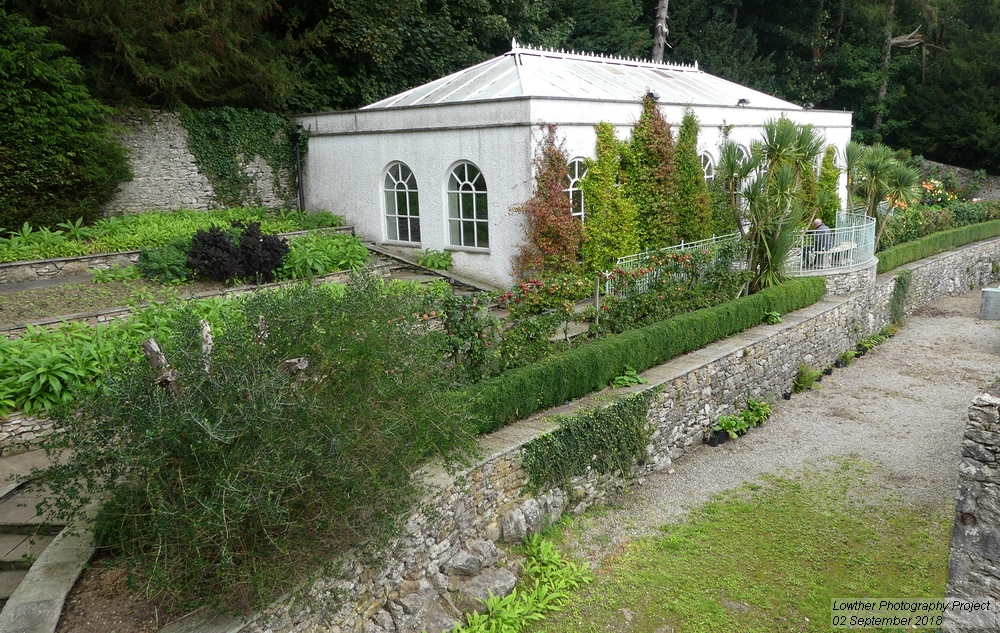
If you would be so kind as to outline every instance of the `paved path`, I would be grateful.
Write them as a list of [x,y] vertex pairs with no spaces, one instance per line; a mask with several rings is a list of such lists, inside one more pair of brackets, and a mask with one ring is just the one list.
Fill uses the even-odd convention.
[[794,395],[792,401],[774,401],[772,421],[744,437],[716,449],[703,445],[674,464],[672,473],[661,473],[648,477],[644,485],[634,487],[631,494],[604,514],[587,518],[589,527],[576,542],[566,543],[596,564],[624,541],[658,532],[658,526],[681,517],[686,510],[706,502],[714,494],[738,486],[765,473],[798,472],[812,465],[823,466],[849,454],[881,467],[879,476],[886,492],[899,495],[904,501],[926,504],[937,509],[951,509],[957,485],[957,468],[968,408],[973,398],[1000,375],[1000,321],[979,321],[979,289],[960,296],[944,299],[919,309],[898,335],[848,367],[823,378],[822,389]]

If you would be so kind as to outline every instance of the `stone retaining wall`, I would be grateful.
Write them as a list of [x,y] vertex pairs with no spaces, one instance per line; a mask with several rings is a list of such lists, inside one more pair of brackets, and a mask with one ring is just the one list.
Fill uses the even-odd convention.
[[[141,114],[124,116],[115,121],[123,128],[119,138],[130,154],[129,159],[133,180],[120,183],[111,201],[104,206],[104,216],[139,213],[151,210],[178,209],[206,210],[217,206],[212,185],[208,179],[199,169],[187,145],[188,133],[177,114],[163,111],[150,110]],[[287,206],[294,189],[275,186],[272,170],[260,157],[255,157],[244,168],[251,181],[251,201],[267,207],[278,208]],[[288,174],[282,174],[283,181],[288,182]]]
[[[138,261],[140,250],[97,254],[72,257],[12,262],[0,264],[0,285],[31,282],[52,279],[78,276],[99,270],[110,270],[116,265],[120,268],[134,264]],[[326,230],[353,234],[353,226],[348,225],[331,229],[322,229],[313,232],[322,232]],[[285,240],[309,233],[309,231],[302,230],[278,235]]]
[[[516,542],[566,512],[579,513],[626,481],[590,472],[573,480],[565,487],[532,496],[526,489],[526,474],[519,464],[522,446],[556,426],[552,416],[569,414],[582,406],[594,406],[601,401],[600,393],[515,424],[482,439],[487,457],[474,467],[454,477],[435,469],[429,482],[436,491],[406,523],[403,536],[390,545],[385,564],[368,569],[356,559],[347,559],[341,578],[321,578],[238,629],[247,633],[359,632],[370,633],[406,633],[450,631],[462,605],[470,605],[485,586],[504,588],[509,578],[497,579],[498,572],[478,550],[499,539]],[[744,408],[747,396],[770,399],[789,389],[800,363],[822,368],[862,338],[881,329],[887,323],[894,276],[887,274],[871,290],[846,297],[828,297],[812,306],[785,316],[783,324],[763,325],[644,372],[650,384],[630,391],[651,391],[647,421],[653,432],[645,467],[632,475],[641,483],[648,472],[664,470],[703,441],[708,428],[721,415]],[[1000,240],[990,240],[908,265],[912,272],[908,311],[941,297],[965,292],[971,284],[994,282],[999,277],[990,263],[1000,255]],[[455,561],[469,561],[470,557],[479,561],[480,575],[468,575]]]
[[15,412],[6,418],[0,418],[0,455],[6,456],[24,451],[41,442],[44,438],[52,433],[53,421],[47,418],[40,418],[19,412]]
[[877,258],[873,258],[869,263],[841,271],[831,272],[818,272],[812,275],[802,275],[806,276],[825,276],[827,285],[827,294],[831,296],[844,296],[859,292],[865,291],[874,287],[875,283],[878,262]]
[[[948,599],[974,600],[992,597],[994,604],[1000,601],[1000,462],[1000,383],[975,398],[969,410],[969,416],[963,440],[963,458],[959,466],[958,491],[952,535],[947,588]],[[969,615],[957,617],[950,613],[946,617],[945,631],[967,631],[971,627],[984,627],[979,630],[996,630],[1000,625],[1000,617],[995,612],[990,621],[968,622]]]

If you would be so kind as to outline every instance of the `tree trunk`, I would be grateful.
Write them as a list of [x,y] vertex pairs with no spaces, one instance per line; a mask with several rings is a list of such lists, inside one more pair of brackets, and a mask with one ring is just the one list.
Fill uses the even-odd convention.
[[886,18],[885,30],[882,59],[881,63],[882,81],[876,95],[876,112],[873,124],[873,130],[878,132],[883,121],[882,109],[887,93],[889,67],[891,59],[892,41],[893,38],[892,33],[894,20],[895,0],[889,0],[888,10]]
[[667,24],[669,0],[658,0],[654,32],[654,36],[652,52],[652,62],[663,62],[664,51],[669,30]]
[[815,25],[813,48],[812,55],[815,68],[823,57],[823,26],[825,14],[824,9],[824,0],[817,0],[817,15]]

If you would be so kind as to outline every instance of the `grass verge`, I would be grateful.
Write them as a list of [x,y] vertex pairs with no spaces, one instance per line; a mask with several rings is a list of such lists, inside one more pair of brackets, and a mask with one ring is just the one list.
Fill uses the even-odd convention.
[[813,472],[794,478],[772,476],[725,494],[693,512],[684,522],[662,526],[660,535],[632,543],[598,572],[596,581],[581,591],[535,630],[549,633],[613,631],[660,633],[758,633],[830,631],[831,598],[944,597],[951,519],[947,512],[896,502],[872,484],[869,467],[847,460],[838,470]]

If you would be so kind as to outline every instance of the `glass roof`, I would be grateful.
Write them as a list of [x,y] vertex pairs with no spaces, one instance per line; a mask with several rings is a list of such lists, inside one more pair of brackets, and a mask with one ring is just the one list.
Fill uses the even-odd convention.
[[658,63],[627,58],[598,56],[520,46],[515,41],[510,52],[453,74],[367,106],[363,110],[479,101],[524,96],[611,101],[639,101],[649,90],[658,93],[660,103],[723,106],[734,106],[745,98],[750,106],[785,110],[801,108],[797,105],[703,72],[695,65]]

